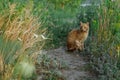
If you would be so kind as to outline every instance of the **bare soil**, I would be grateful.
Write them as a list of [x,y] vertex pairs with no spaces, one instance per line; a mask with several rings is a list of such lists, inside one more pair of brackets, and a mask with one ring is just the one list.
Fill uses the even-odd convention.
[[65,79],[66,80],[96,80],[94,75],[90,73],[88,69],[86,69],[88,63],[84,56],[80,55],[80,52],[74,51],[76,52],[71,52],[65,51],[67,50],[63,47],[60,47],[60,48],[49,50],[47,51],[47,55],[51,58],[56,58],[56,59],[64,61],[67,65],[67,68],[63,69],[60,70],[62,74]]

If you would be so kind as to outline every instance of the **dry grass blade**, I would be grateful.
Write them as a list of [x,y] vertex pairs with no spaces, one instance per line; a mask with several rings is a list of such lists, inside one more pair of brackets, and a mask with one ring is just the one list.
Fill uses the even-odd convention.
[[[30,56],[29,57],[27,61],[29,62],[24,62],[23,58],[28,55],[29,52],[26,50],[28,49],[32,47],[33,47],[34,44],[39,41],[42,41],[42,37],[41,39],[37,33],[37,31],[41,25],[40,24],[38,21],[38,19],[31,14],[31,10],[25,11],[23,12],[25,13],[17,14],[16,11],[16,4],[9,4],[9,9],[10,9],[7,15],[6,14],[2,16],[6,16],[7,17],[2,17],[0,14],[0,31],[2,31],[2,34],[0,34],[0,40],[2,47],[1,45],[0,50],[3,56],[2,57],[0,53],[0,72],[3,72],[2,79],[6,80],[11,79],[12,79],[14,72],[14,66],[15,68],[16,64],[18,64],[22,67],[20,68],[24,68],[25,66],[20,64],[21,62],[25,63],[28,67],[28,71],[27,73],[29,74],[31,69],[31,74],[34,70],[34,64],[31,62],[32,60]],[[22,77],[18,75],[17,77],[20,79]],[[25,14],[29,13],[29,16]],[[22,10],[27,10],[26,8]],[[20,73],[18,74],[23,75],[25,74],[20,74]],[[1,75],[0,78],[1,80]],[[11,64],[12,62],[12,66]],[[26,61],[26,58],[25,59]],[[30,62],[32,63],[29,63]]]
[[0,73],[2,73],[4,69],[4,61],[2,55],[0,55]]

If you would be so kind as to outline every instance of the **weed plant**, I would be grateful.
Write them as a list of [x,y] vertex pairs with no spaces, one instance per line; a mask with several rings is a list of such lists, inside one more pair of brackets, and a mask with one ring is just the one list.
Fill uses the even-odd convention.
[[[33,73],[35,73],[35,59],[36,61],[35,56],[37,55],[31,54],[30,55],[31,51],[30,49],[33,48],[35,43],[39,41],[42,41],[42,37],[38,35],[37,34],[38,30],[40,26],[40,21],[39,23],[37,17],[33,16],[31,12],[32,6],[31,7],[32,3],[31,1],[30,4],[23,7],[21,11],[19,11],[17,4],[13,3],[10,3],[6,2],[6,7],[2,8],[5,9],[1,12],[0,17],[0,80],[10,80],[14,79],[21,80],[27,80],[27,79],[32,77]],[[3,3],[5,3],[4,0]],[[2,4],[0,5],[1,7],[2,5]]]
[[[120,61],[119,57],[120,45],[120,12],[119,8],[120,8],[119,4],[119,0],[114,1],[112,0],[102,0],[100,5],[98,6],[94,6],[91,8],[92,6],[88,7],[85,11],[84,13],[80,12],[80,16],[83,14],[86,14],[85,16],[81,17],[79,17],[79,21],[89,21],[90,23],[90,33],[89,38],[87,42],[86,46],[90,46],[86,48],[88,49],[91,57],[90,60],[90,64],[92,69],[98,77],[98,80],[119,80],[120,78],[120,73],[119,69],[120,69],[119,65]],[[89,8],[93,9],[91,10],[93,11],[89,11]],[[90,14],[88,13],[92,13],[92,15]]]

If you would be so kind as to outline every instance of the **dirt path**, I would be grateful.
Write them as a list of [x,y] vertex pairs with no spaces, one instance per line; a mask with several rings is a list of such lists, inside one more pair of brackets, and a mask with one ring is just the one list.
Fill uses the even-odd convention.
[[68,68],[66,69],[62,69],[61,72],[62,74],[65,78],[65,80],[95,80],[93,76],[88,72],[90,71],[86,71],[85,68],[87,66],[87,62],[83,59],[84,57],[77,54],[77,52],[71,53],[68,52],[64,49],[66,48],[61,47],[60,48],[47,51],[48,56],[51,58],[56,58],[56,59],[64,61],[66,63],[67,63]]

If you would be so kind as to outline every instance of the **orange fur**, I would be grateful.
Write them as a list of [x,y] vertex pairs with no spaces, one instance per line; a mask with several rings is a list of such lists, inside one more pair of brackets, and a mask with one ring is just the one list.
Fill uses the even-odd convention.
[[73,51],[77,49],[82,50],[84,49],[84,41],[87,39],[89,31],[89,23],[87,22],[88,23],[84,23],[80,22],[80,29],[72,30],[72,31],[68,33],[67,42],[67,47],[69,51]]

